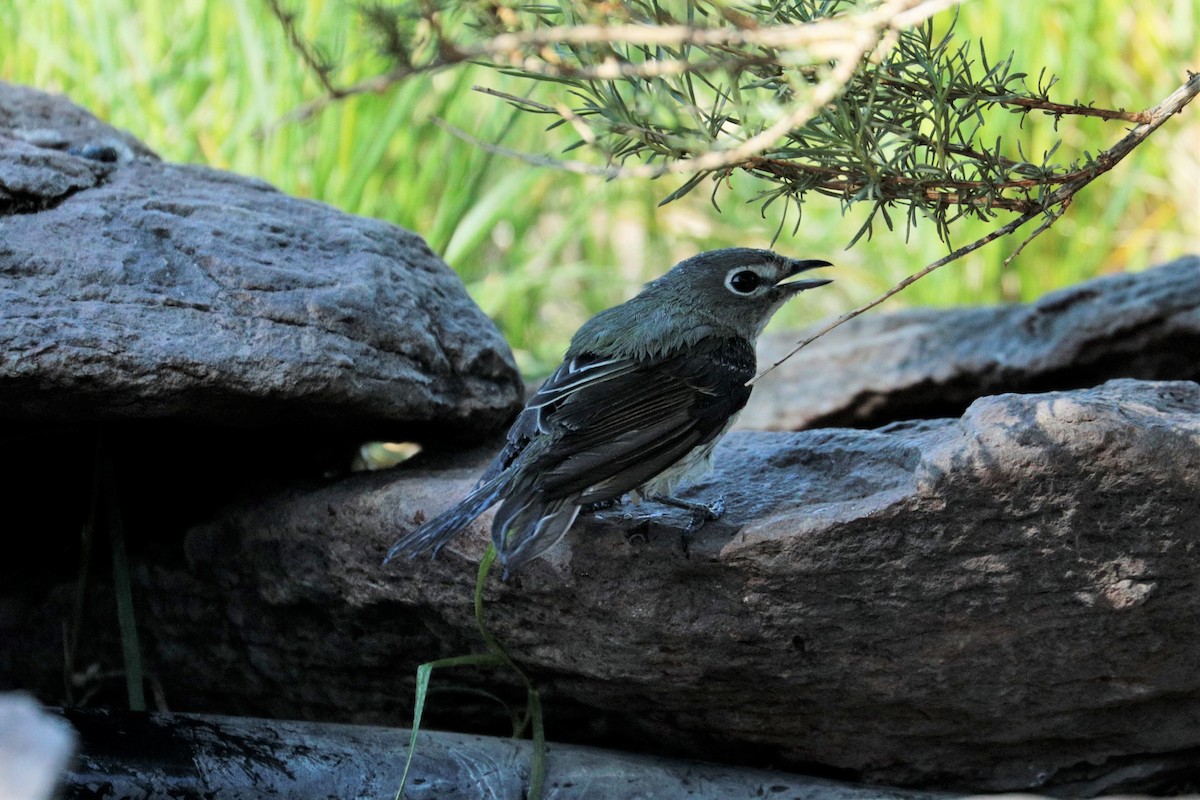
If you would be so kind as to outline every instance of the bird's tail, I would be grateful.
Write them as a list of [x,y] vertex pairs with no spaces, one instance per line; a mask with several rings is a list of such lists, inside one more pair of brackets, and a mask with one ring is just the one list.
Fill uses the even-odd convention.
[[506,578],[511,570],[515,570],[547,550],[560,540],[570,528],[580,510],[577,500],[577,496],[546,501],[535,492],[510,495],[499,509],[493,522],[492,537]]
[[450,539],[497,502],[505,491],[511,478],[511,473],[506,471],[500,473],[476,487],[472,492],[456,505],[402,537],[391,546],[384,560],[385,564],[398,555],[403,554],[413,557],[430,550],[435,554]]

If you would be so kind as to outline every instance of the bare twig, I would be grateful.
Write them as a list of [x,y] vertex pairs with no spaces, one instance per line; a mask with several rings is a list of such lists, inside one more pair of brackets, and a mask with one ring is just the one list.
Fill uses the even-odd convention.
[[1048,228],[1061,215],[1076,193],[1100,176],[1113,168],[1168,119],[1179,112],[1200,93],[1200,74],[1189,73],[1188,80],[1156,106],[1144,112],[1146,121],[1133,129],[1112,147],[1098,155],[1091,169],[1085,171],[1044,198],[1041,209],[1028,211],[1007,224],[935,261],[904,279],[873,300],[838,317],[801,341],[784,356],[759,372],[747,385],[753,385],[802,349],[842,324],[879,305],[921,278],[957,259],[1015,231],[1040,214],[1045,213],[1049,219],[1022,242],[1010,257],[1009,262],[1030,241]]
[[[605,79],[636,76],[659,77],[697,71],[669,61],[634,64],[615,62],[588,69],[546,64],[526,52],[553,45],[612,43],[665,47],[710,46],[754,46],[779,49],[811,49],[818,60],[845,59],[858,49],[858,59],[873,48],[864,41],[866,34],[873,34],[872,43],[891,40],[885,33],[908,27],[966,0],[892,0],[866,12],[800,24],[755,28],[706,28],[687,25],[587,25],[545,27],[523,32],[503,34],[470,46],[458,46],[443,41],[436,58],[424,65],[407,65],[341,88],[331,85],[323,65],[298,36],[291,15],[280,6],[280,0],[267,0],[307,67],[317,74],[328,93],[293,110],[282,122],[306,121],[330,104],[357,94],[380,93],[408,77],[468,62],[484,61],[545,77],[590,77]],[[713,169],[712,165],[674,170],[682,173]],[[752,140],[764,150],[769,143],[761,133]],[[639,170],[634,176],[653,177],[656,172]],[[737,148],[738,153],[747,152],[745,144]]]
[[[1093,117],[1111,121],[1117,120],[1138,123],[1148,122],[1147,111],[1132,112],[1121,109],[1097,108],[1089,105],[1056,103],[1045,99],[1034,97],[1023,97],[1011,93],[989,92],[979,95],[955,90],[947,94],[948,100],[961,100],[969,97],[986,103],[1043,112],[1055,116],[1076,116]],[[913,88],[913,82],[885,76],[880,82],[888,85],[908,89]]]
[[823,19],[807,23],[766,27],[699,27],[691,25],[580,25],[545,27],[523,32],[499,35],[479,44],[457,50],[458,60],[500,59],[525,50],[550,45],[612,43],[667,47],[756,46],[777,49],[794,49],[830,44],[839,45],[863,30],[900,30],[915,25],[931,16],[959,4],[965,0],[890,0],[870,10],[840,17]]
[[879,305],[921,278],[961,257],[970,253],[997,239],[1010,234],[1038,215],[1040,211],[1030,211],[1018,217],[1002,227],[971,243],[957,249],[945,256],[931,263],[919,271],[908,276],[876,298],[838,317],[798,343],[787,354],[759,372],[747,385],[752,386],[773,370],[807,346],[839,326],[852,319]]
[[265,127],[256,134],[260,136],[265,136],[274,130],[287,124],[306,122],[313,118],[328,106],[354,96],[369,93],[382,94],[403,80],[419,74],[441,68],[447,65],[439,64],[426,69],[410,68],[397,68],[347,86],[337,88],[333,91],[298,106],[271,125]]
[[306,66],[315,76],[332,99],[343,97],[343,91],[335,86],[330,79],[330,66],[321,59],[297,29],[295,14],[284,9],[279,0],[266,0],[268,6],[283,28],[291,45],[296,51]]
[[552,157],[527,153],[487,142],[439,118],[433,117],[433,123],[460,139],[493,154],[513,158],[534,166],[550,167],[573,173],[596,176],[608,179],[624,176],[622,168],[614,165],[603,167],[579,161],[556,159]]
[[1073,196],[1063,201],[1061,205],[1047,210],[1043,222],[1036,228],[1007,256],[1001,266],[1002,273],[1016,259],[1029,243],[1051,227],[1057,220],[1061,218],[1072,202]]
[[1092,117],[1108,120],[1122,120],[1141,124],[1149,121],[1146,112],[1129,112],[1122,109],[1107,109],[1077,104],[1063,104],[1037,98],[1012,97],[1008,96],[997,96],[988,100],[1000,105],[1020,107],[1043,112],[1055,116],[1081,116]]

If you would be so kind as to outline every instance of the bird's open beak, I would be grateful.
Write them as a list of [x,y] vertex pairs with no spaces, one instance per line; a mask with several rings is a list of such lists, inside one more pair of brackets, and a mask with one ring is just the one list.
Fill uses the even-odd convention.
[[802,291],[831,283],[833,279],[815,278],[792,280],[798,274],[817,268],[834,266],[829,262],[822,260],[792,260],[789,265],[789,274],[775,285],[779,288],[784,288],[794,292]]

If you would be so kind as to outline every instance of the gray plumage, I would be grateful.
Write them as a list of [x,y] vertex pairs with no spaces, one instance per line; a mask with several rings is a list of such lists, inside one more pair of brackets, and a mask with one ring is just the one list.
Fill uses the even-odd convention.
[[767,250],[732,248],[702,253],[680,263],[627,302],[598,313],[575,333],[562,363],[527,404],[510,429],[505,446],[466,499],[398,540],[385,558],[437,550],[491,506],[501,503],[492,524],[493,542],[507,574],[553,546],[568,531],[582,507],[631,494],[691,506],[670,496],[679,483],[709,468],[712,451],[750,397],[748,382],[756,372],[754,342],[776,310],[800,291],[829,283],[826,279],[787,280],[829,262],[792,260]]

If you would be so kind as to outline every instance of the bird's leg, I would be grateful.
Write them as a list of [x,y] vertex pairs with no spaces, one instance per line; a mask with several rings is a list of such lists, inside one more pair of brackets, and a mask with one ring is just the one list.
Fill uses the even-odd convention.
[[588,514],[608,509],[618,504],[620,497],[586,504],[581,509],[581,513]]
[[[720,498],[713,503],[708,504],[687,500],[667,494],[650,494],[632,493],[633,501],[636,505],[643,500],[655,502],[680,508],[689,512],[691,516],[691,522],[680,532],[681,546],[686,555],[688,548],[688,539],[708,522],[718,519],[723,515],[725,508],[724,499]],[[626,534],[627,539],[631,541],[635,538],[646,539],[646,534],[640,527]],[[639,515],[627,510],[622,516],[627,521],[636,521]],[[585,509],[608,505],[610,500],[603,503],[585,507]],[[649,524],[649,517],[642,524]]]
[[725,509],[724,498],[719,498],[711,504],[690,501],[670,495],[648,495],[646,499],[686,510],[692,514],[692,521],[684,533],[690,535],[700,529],[706,522],[718,519],[723,515]]

